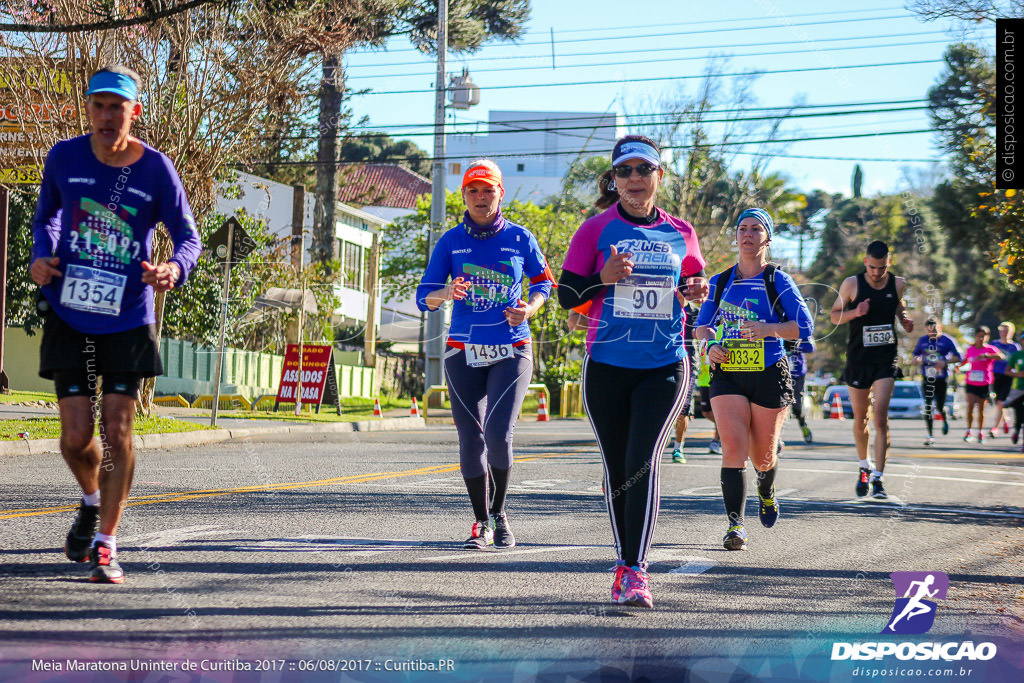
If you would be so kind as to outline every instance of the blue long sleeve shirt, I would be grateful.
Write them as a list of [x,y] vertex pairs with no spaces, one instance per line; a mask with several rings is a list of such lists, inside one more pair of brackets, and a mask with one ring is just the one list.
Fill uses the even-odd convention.
[[547,264],[534,235],[522,226],[506,221],[505,227],[492,237],[482,240],[471,237],[461,223],[443,234],[436,245],[416,292],[416,302],[420,310],[429,311],[425,299],[429,293],[443,287],[452,279],[462,277],[471,284],[466,298],[453,302],[452,317],[449,332],[449,344],[517,344],[531,339],[528,321],[511,328],[503,311],[525,297],[523,287],[523,277],[530,279],[529,293],[540,291],[547,299],[553,283]]
[[142,282],[142,262],[150,260],[154,230],[160,222],[167,228],[175,249],[168,262],[175,263],[182,272],[175,287],[183,285],[198,259],[202,244],[179,176],[168,156],[145,144],[141,159],[123,169],[102,164],[92,151],[89,134],[57,143],[47,155],[33,229],[33,259],[56,256],[61,276],[42,288],[42,293],[56,314],[78,332],[98,334],[115,333],[155,322],[152,287]]
[[[770,323],[781,322],[769,302],[762,275],[738,281],[734,275],[729,283],[720,283],[721,272],[711,278],[709,295],[701,307],[696,326],[724,327],[723,339],[741,339],[739,324],[744,319]],[[775,270],[775,284],[782,307],[788,319],[798,321],[800,339],[811,339],[814,331],[813,319],[808,308],[793,279],[786,272]],[[785,355],[782,338],[766,337],[764,341],[764,354],[765,368],[774,365]],[[720,285],[724,288],[720,308],[715,307],[716,290]]]

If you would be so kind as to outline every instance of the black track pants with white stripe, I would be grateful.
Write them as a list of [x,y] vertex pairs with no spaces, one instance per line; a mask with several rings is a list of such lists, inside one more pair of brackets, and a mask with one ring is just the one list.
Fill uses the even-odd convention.
[[652,369],[631,369],[596,362],[587,356],[583,370],[584,404],[600,447],[605,467],[605,498],[609,513],[618,557],[629,566],[638,565],[645,566],[660,505],[660,452],[689,391],[690,374],[687,360]]

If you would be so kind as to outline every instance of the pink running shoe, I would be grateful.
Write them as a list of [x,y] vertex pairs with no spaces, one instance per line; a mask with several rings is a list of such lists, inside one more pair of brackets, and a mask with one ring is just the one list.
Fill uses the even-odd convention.
[[613,602],[618,604],[623,602],[622,595],[622,587],[624,575],[629,571],[625,565],[621,564],[616,564],[614,571],[614,575],[611,596]]
[[653,601],[649,586],[649,577],[647,572],[636,567],[628,569],[625,573],[622,584],[622,594],[621,603],[646,608],[653,608]]

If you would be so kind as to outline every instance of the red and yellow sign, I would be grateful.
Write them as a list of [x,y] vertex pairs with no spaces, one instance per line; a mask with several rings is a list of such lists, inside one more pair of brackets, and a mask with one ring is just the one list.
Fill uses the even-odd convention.
[[[328,373],[334,373],[332,347],[328,345],[303,345],[301,376],[301,403],[320,405],[324,399],[324,392],[328,379]],[[299,375],[299,348],[297,344],[288,344],[277,398],[278,403],[296,403],[296,392]]]

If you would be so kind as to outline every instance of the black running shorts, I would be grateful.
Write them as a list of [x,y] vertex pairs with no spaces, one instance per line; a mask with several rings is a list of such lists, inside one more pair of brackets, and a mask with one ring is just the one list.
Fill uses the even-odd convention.
[[712,370],[710,386],[710,398],[723,395],[740,395],[745,397],[752,403],[766,408],[775,409],[786,407],[793,403],[793,384],[786,358],[782,357],[778,362],[762,371],[752,372],[723,371],[716,368]]
[[991,386],[991,391],[995,396],[994,400],[998,402],[1006,400],[1013,383],[1014,378],[1003,374],[994,374]]
[[965,384],[964,389],[966,394],[975,396],[986,400],[990,399],[990,385],[975,385]]
[[155,325],[147,325],[120,332],[108,334],[84,334],[71,327],[51,310],[45,316],[40,353],[40,376],[52,380],[57,373],[83,373],[102,376],[113,373],[124,376],[151,377],[163,374]]
[[847,363],[843,375],[843,382],[852,387],[858,389],[870,389],[874,382],[881,379],[900,379],[904,376],[897,363],[867,364],[861,363],[854,365]]

